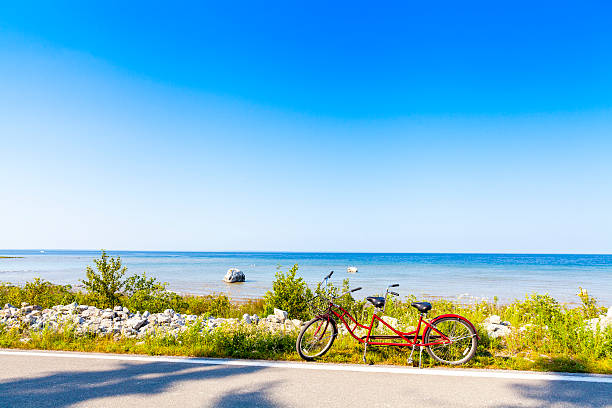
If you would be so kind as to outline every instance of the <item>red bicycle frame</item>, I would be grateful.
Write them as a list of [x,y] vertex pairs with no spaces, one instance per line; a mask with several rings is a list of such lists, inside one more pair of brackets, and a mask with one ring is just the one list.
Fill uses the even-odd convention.
[[[451,342],[449,338],[437,329],[431,324],[440,319],[446,317],[455,317],[466,321],[473,327],[471,323],[460,316],[455,314],[446,314],[438,316],[430,321],[423,318],[423,314],[420,314],[416,330],[408,332],[404,332],[397,330],[382,319],[374,312],[369,326],[361,324],[346,310],[338,305],[331,303],[327,314],[320,317],[327,318],[324,333],[331,318],[330,313],[337,317],[344,325],[352,337],[358,341],[367,345],[397,346],[404,347],[411,347],[415,346],[424,347],[436,345],[447,344]],[[372,335],[375,319],[381,322],[388,328],[396,335]],[[436,341],[425,343],[425,337],[426,327],[428,327],[436,333]],[[355,333],[358,327],[367,330],[367,334],[359,338]],[[400,340],[404,340],[403,342],[377,341],[375,340]],[[421,339],[419,343],[419,333],[423,325],[423,333]],[[352,327],[346,322],[345,317],[351,320]],[[341,314],[333,308],[341,310]],[[321,327],[316,329],[318,332]]]

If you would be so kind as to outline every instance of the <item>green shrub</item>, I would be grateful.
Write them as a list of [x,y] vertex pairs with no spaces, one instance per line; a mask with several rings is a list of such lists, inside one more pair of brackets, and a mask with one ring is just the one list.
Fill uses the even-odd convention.
[[90,266],[86,267],[86,280],[81,280],[87,290],[89,303],[102,308],[113,307],[120,304],[120,292],[127,282],[122,279],[128,268],[123,266],[120,257],[115,258],[113,257],[109,258],[103,249],[101,258],[93,260],[96,266],[97,272]]
[[57,285],[36,277],[33,281],[27,283],[22,287],[16,286],[9,284],[0,284],[0,308],[7,302],[19,308],[22,302],[34,305],[38,305],[44,308],[49,308],[55,305],[71,303],[75,301],[79,298],[80,294],[73,291],[71,285]]
[[22,290],[22,302],[26,302],[33,305],[38,305],[44,308],[49,308],[55,305],[71,303],[77,300],[78,295],[72,291],[72,287],[69,285],[56,285],[36,277],[32,282],[27,282]]
[[308,302],[312,297],[312,293],[302,278],[295,277],[299,266],[296,263],[286,274],[279,269],[276,273],[272,286],[272,291],[268,291],[265,296],[265,314],[272,314],[274,307],[288,312],[289,318],[306,320],[309,316]]
[[[350,283],[348,277],[342,281],[342,287],[337,287],[332,283],[330,281],[326,287],[322,287],[320,282],[315,289],[314,294],[316,297],[312,304],[316,310],[320,311],[326,309],[329,304],[329,300],[334,299],[334,303],[340,306],[349,312],[357,319],[362,318],[366,321],[368,318],[367,313],[370,309],[364,310],[365,300],[359,301],[355,300],[350,292]],[[341,297],[343,293],[347,293]],[[369,318],[371,318],[371,314],[370,312]]]
[[152,277],[148,278],[144,272],[142,275],[134,275],[128,278],[125,283],[125,298],[122,298],[122,304],[127,307],[131,311],[148,311],[151,313],[158,313],[168,309],[173,309],[179,311],[184,310],[187,305],[179,295],[166,290],[167,283],[159,282],[156,278]]
[[218,317],[230,317],[232,306],[227,296],[223,294],[217,295],[195,296],[186,296],[182,298],[184,303],[184,309],[181,310],[186,313]]
[[20,298],[20,287],[16,286],[9,283],[0,283],[0,307],[3,307],[7,303],[15,305],[21,303],[16,301]]
[[582,309],[584,314],[586,318],[593,318],[597,317],[601,313],[605,313],[604,308],[598,307],[597,304],[597,300],[593,297],[589,295],[587,290],[580,287],[580,291],[577,295],[580,297],[582,304]]

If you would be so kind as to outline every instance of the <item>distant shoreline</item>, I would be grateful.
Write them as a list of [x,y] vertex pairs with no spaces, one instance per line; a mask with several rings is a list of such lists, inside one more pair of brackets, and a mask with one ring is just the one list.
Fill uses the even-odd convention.
[[[612,252],[607,253],[593,252],[506,252],[488,251],[478,252],[446,251],[415,251],[411,252],[399,251],[321,251],[311,250],[307,251],[285,250],[158,250],[118,249],[107,249],[107,253],[145,253],[156,254],[160,253],[181,254],[299,254],[303,255],[314,254],[349,255],[501,255],[518,256],[522,255],[535,256],[612,256]],[[23,248],[16,249],[4,248],[0,248],[0,252],[32,252],[44,254],[48,252],[55,253],[75,252],[92,253],[99,253],[101,249],[59,249]]]

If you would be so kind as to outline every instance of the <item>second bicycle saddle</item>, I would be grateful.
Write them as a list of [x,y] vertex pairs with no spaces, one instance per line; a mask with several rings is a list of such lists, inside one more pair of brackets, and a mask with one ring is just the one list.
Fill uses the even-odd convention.
[[384,306],[385,302],[385,298],[383,297],[377,297],[369,296],[371,297],[366,297],[366,300],[373,304],[375,307],[380,308]]
[[415,302],[411,303],[411,306],[416,308],[419,312],[425,313],[430,310],[431,310],[432,306],[429,302]]

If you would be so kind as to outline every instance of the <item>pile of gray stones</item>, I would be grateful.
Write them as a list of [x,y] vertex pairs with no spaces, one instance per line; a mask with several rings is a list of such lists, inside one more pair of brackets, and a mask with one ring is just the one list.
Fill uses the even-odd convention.
[[274,308],[274,313],[264,318],[260,318],[256,315],[243,314],[242,319],[232,318],[218,318],[176,313],[173,309],[168,309],[161,313],[152,314],[147,311],[132,313],[125,307],[117,306],[113,309],[100,309],[96,307],[74,303],[66,305],[58,305],[48,309],[43,309],[39,306],[22,303],[20,308],[7,303],[0,311],[0,326],[4,326],[9,329],[18,328],[27,328],[31,331],[40,331],[46,329],[61,330],[68,325],[72,325],[77,334],[111,335],[115,337],[140,338],[148,335],[165,334],[177,335],[200,322],[200,332],[210,332],[222,326],[237,327],[258,327],[274,332],[286,332],[299,330],[304,323],[300,320],[288,318],[287,312]]

